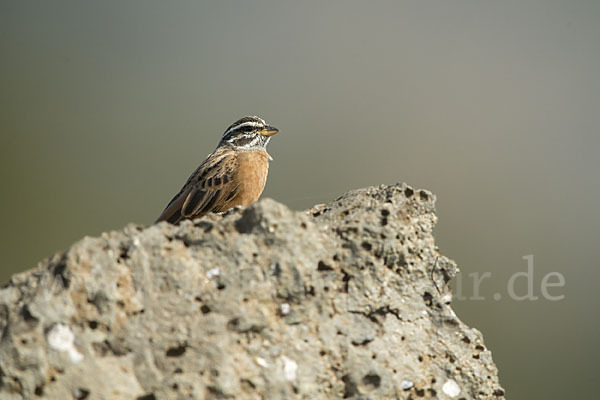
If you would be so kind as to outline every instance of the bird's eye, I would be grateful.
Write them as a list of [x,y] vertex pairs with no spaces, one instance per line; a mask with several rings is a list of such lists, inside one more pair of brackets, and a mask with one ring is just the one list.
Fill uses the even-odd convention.
[[253,128],[252,126],[246,126],[242,128],[242,131],[245,132],[250,132],[254,129]]

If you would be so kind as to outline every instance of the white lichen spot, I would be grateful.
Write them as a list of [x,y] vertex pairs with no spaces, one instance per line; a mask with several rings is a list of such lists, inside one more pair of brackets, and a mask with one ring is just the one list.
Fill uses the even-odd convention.
[[260,357],[256,357],[255,361],[256,361],[257,364],[263,367],[267,367],[268,366],[268,362],[264,359]]
[[57,324],[47,333],[47,341],[51,348],[58,351],[67,351],[73,346],[74,340],[74,335],[69,327],[63,324]]
[[401,383],[401,388],[404,390],[408,390],[414,386],[414,383],[411,381],[407,380],[403,380]]
[[206,276],[208,279],[212,279],[214,277],[220,276],[220,269],[218,268],[213,268],[206,272]]
[[442,303],[447,305],[451,304],[452,300],[452,296],[451,294],[447,294],[443,296],[442,295],[441,301]]
[[280,313],[285,316],[286,315],[287,315],[290,313],[291,309],[290,305],[288,303],[284,303],[280,305]]
[[450,379],[443,385],[442,390],[445,394],[452,398],[456,397],[460,394],[461,390],[459,386],[453,379]]
[[290,359],[285,356],[282,356],[283,364],[284,362],[283,370],[285,378],[289,381],[292,381],[296,379],[296,375],[298,366],[296,362]]
[[84,358],[83,354],[79,352],[76,348],[73,348],[73,350],[69,352],[69,356],[71,360],[74,364],[76,364],[82,361]]
[[50,347],[56,351],[67,352],[70,358],[73,363],[78,363],[82,361],[84,357],[75,347],[74,342],[75,337],[71,329],[67,325],[61,324],[57,324],[47,333],[47,340]]

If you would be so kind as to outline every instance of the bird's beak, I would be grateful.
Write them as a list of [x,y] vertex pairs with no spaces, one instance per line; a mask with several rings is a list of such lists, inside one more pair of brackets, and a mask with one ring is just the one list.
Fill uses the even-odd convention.
[[264,129],[259,132],[261,135],[269,137],[274,135],[279,132],[279,130],[273,126],[267,125]]

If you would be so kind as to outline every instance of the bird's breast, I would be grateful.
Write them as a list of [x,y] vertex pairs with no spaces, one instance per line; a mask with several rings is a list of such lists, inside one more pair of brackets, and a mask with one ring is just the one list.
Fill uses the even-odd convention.
[[248,206],[259,198],[263,191],[266,183],[268,172],[269,162],[270,156],[265,150],[252,150],[250,151],[239,151],[237,155],[238,168],[237,177],[239,186],[238,193],[235,199],[236,205]]

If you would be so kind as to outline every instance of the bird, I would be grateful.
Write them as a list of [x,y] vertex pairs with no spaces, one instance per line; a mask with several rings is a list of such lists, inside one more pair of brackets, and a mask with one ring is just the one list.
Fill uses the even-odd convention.
[[271,156],[267,153],[266,148],[272,136],[278,133],[278,129],[266,123],[262,118],[255,116],[246,116],[231,124],[224,132],[216,148],[200,165],[191,175],[181,189],[171,200],[155,222],[167,221],[173,224],[177,224],[183,220],[199,218],[209,213],[217,213],[226,211],[236,206],[247,206],[257,201],[264,189],[266,183]]

